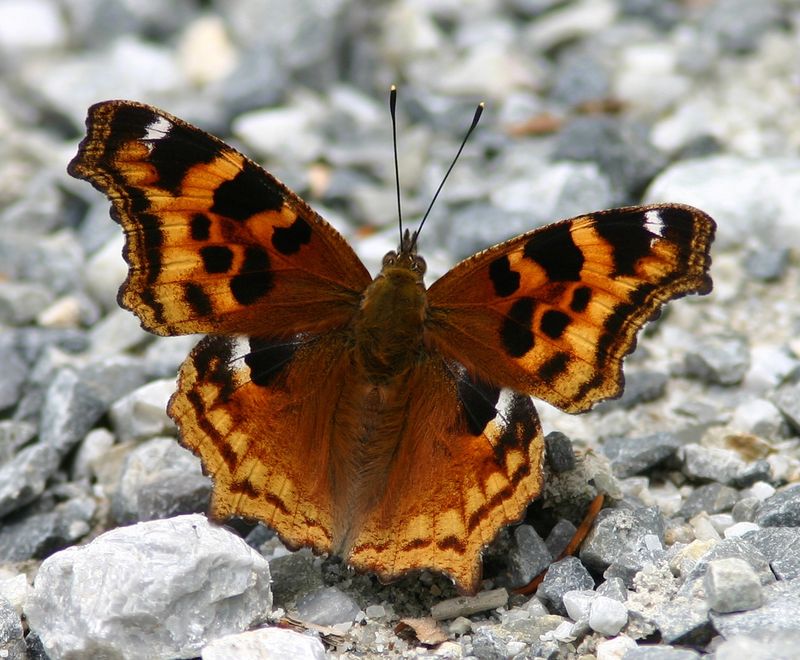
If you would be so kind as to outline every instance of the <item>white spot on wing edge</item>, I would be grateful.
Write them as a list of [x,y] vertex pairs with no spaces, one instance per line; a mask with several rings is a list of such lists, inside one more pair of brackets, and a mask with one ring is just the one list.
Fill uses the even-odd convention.
[[652,209],[645,212],[645,218],[644,227],[651,233],[663,238],[664,234],[665,223],[659,210]]
[[170,121],[163,117],[157,116],[154,120],[145,127],[145,134],[143,138],[144,141],[149,142],[157,141],[162,139],[168,135],[173,125]]

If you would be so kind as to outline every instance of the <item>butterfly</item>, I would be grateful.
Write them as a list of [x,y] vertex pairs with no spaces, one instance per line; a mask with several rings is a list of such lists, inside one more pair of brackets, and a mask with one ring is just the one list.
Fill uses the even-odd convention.
[[385,255],[380,273],[374,279],[342,236],[309,206],[268,172],[222,141],[161,110],[132,101],[106,101],[89,108],[86,136],[67,170],[72,176],[87,180],[111,200],[111,216],[124,229],[128,275],[119,292],[118,303],[138,316],[144,328],[158,335],[206,333],[185,361],[167,411],[177,424],[182,444],[197,454],[214,482],[209,514],[220,521],[236,515],[270,525],[288,547],[340,555],[352,566],[389,582],[413,570],[428,569],[449,575],[462,592],[475,593],[481,581],[481,552],[503,526],[517,521],[543,488],[543,436],[531,395],[569,412],[583,412],[599,401],[622,393],[622,358],[634,348],[638,330],[670,299],[711,290],[709,250],[716,223],[701,210],[677,204],[628,207],[583,215],[531,231],[467,258],[426,289],[424,260],[417,252],[417,232],[404,232],[398,249]]

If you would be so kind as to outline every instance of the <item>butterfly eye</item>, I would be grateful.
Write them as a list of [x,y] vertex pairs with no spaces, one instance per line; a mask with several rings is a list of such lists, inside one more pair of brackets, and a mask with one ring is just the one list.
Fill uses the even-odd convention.
[[397,254],[393,251],[389,251],[384,257],[382,263],[383,267],[392,266],[396,264],[397,258]]
[[414,272],[418,272],[420,275],[424,275],[426,271],[427,265],[425,261],[421,256],[415,255],[412,262],[411,268]]

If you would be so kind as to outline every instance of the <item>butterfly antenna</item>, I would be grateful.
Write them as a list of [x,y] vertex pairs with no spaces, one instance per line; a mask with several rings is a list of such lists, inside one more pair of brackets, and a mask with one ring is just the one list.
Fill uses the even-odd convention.
[[470,126],[466,133],[456,154],[452,162],[446,172],[433,197],[428,208],[425,213],[419,226],[414,233],[412,246],[416,244],[417,238],[439,195],[446,181],[462,152],[462,151],[470,136],[476,127],[484,109],[486,103],[480,102],[477,107]]
[[396,191],[400,238],[400,244],[403,240],[403,228],[401,206],[398,157],[396,123],[396,104],[397,90],[395,85],[391,85],[389,101],[392,128],[395,176],[396,182]]

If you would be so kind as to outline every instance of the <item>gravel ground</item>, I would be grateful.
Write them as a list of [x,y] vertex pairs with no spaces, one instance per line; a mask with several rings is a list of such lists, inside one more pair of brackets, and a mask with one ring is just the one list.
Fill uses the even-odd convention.
[[[0,658],[360,658],[379,657],[671,659],[796,658],[800,635],[800,326],[800,0],[399,0],[374,4],[339,0],[260,1],[0,0],[0,398]],[[286,551],[267,529],[240,524],[220,529],[203,518],[211,488],[196,459],[174,441],[175,430],[164,410],[177,370],[196,337],[154,338],[115,303],[116,290],[125,276],[121,231],[109,218],[107,200],[64,172],[81,136],[87,107],[98,99],[127,98],[155,104],[233,142],[305,197],[348,238],[373,273],[395,241],[396,225],[387,89],[398,83],[399,144],[404,211],[412,219],[424,211],[480,99],[488,106],[430,219],[421,243],[431,280],[477,249],[558,218],[629,203],[668,201],[697,205],[717,219],[712,295],[680,300],[646,330],[626,364],[627,392],[586,415],[570,416],[537,402],[548,437],[548,485],[542,502],[532,505],[523,524],[503,531],[484,555],[484,588],[475,598],[459,598],[447,579],[425,573],[385,586],[332,560]],[[611,495],[578,556],[552,564],[535,597],[516,595],[512,588],[548,566],[579,520],[592,493],[588,478]]]

